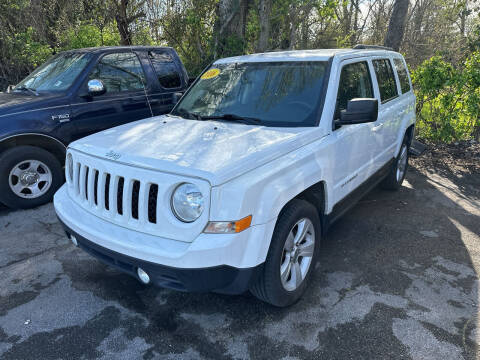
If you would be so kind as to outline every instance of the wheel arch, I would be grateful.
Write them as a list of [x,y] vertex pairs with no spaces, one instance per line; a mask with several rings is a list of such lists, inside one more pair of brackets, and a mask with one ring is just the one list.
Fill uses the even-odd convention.
[[322,228],[322,235],[326,232],[328,224],[326,223],[327,217],[326,218],[327,200],[327,186],[325,181],[321,180],[307,188],[288,201],[284,205],[280,211],[279,216],[280,216],[289,203],[294,200],[297,199],[303,200],[313,205],[316,209],[318,213],[320,220]]
[[415,124],[411,124],[410,127],[409,125],[405,131],[405,135],[404,135],[407,140],[408,147],[409,146],[411,145],[414,138],[415,126]]
[[66,145],[59,140],[51,136],[43,134],[37,133],[25,133],[23,134],[18,134],[10,136],[0,140],[0,153],[10,148],[17,146],[27,145],[32,146],[36,146],[41,148],[50,152],[57,158],[59,162],[63,165],[65,161],[66,149],[67,149]]

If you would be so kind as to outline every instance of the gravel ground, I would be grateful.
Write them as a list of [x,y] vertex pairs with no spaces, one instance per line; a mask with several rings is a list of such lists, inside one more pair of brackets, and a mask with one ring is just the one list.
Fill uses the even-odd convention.
[[454,168],[446,163],[432,163],[427,152],[425,157],[414,161],[403,187],[397,193],[375,189],[336,224],[323,241],[321,259],[309,288],[302,300],[288,309],[278,309],[259,302],[252,295],[231,296],[183,293],[143,286],[133,278],[106,267],[69,243],[62,232],[51,204],[33,210],[21,211],[0,210],[0,358],[5,359],[370,359],[479,359],[478,345],[480,340],[478,278],[480,267],[480,175],[475,166],[462,168],[462,161],[453,160]]

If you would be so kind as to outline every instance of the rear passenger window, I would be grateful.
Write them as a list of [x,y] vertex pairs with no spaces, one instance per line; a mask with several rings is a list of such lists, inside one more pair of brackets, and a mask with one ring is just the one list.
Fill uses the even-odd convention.
[[180,76],[179,71],[171,55],[164,51],[149,51],[149,57],[156,73],[159,81],[162,87],[167,89],[172,88],[177,88],[181,86],[181,80]]
[[343,66],[341,72],[337,97],[335,113],[335,119],[338,119],[342,110],[346,110],[348,101],[355,98],[374,98],[372,84],[367,62],[358,62]]
[[411,89],[410,85],[406,68],[403,61],[399,58],[395,58],[394,60],[394,64],[399,78],[402,93],[405,93],[410,91]]
[[398,93],[395,79],[392,67],[390,61],[387,59],[381,59],[379,60],[373,60],[373,64],[379,87],[380,92],[381,102],[384,103],[398,96]]

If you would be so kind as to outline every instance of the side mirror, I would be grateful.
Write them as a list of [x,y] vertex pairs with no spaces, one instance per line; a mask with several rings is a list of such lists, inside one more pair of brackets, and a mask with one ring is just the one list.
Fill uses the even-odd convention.
[[172,94],[172,99],[173,105],[177,104],[183,95],[184,94],[180,92],[176,92]]
[[88,91],[88,95],[91,96],[96,96],[104,94],[106,91],[105,87],[102,81],[97,79],[93,79],[88,81],[87,85]]
[[363,123],[374,122],[378,119],[378,100],[371,98],[356,98],[348,101],[346,110],[341,111],[340,116],[340,120],[336,123],[339,125],[360,124]]

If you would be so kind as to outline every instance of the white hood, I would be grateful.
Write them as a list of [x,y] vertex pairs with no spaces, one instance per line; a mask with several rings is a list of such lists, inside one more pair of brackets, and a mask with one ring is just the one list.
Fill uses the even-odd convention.
[[319,127],[295,128],[267,127],[230,122],[188,120],[172,116],[159,116],[127,124],[92,135],[72,143],[70,147],[83,152],[103,158],[116,157],[115,161],[145,168],[192,177],[198,177],[208,180],[212,186],[219,185],[307,144],[319,138]]

